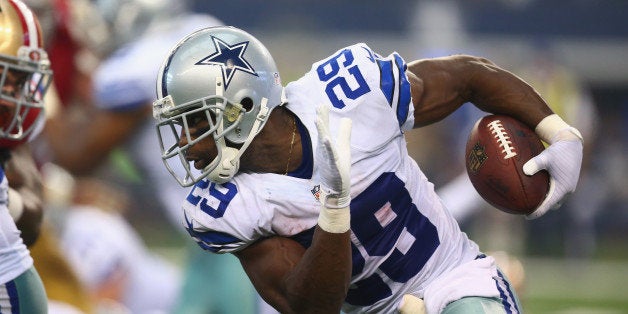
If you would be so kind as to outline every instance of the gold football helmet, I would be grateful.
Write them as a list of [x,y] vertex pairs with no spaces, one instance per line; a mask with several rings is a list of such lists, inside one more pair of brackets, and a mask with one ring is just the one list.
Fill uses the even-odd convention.
[[43,122],[43,98],[52,80],[52,74],[47,54],[43,48],[42,32],[37,18],[25,4],[18,0],[0,0],[0,87],[2,91],[0,97],[0,148],[19,144],[21,141],[31,139],[35,134],[34,130],[41,129]]

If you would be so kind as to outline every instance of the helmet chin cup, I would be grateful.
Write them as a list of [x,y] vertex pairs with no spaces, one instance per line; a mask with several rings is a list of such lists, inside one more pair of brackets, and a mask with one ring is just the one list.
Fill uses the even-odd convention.
[[234,175],[238,172],[240,163],[239,156],[239,150],[234,148],[228,147],[223,147],[222,151],[221,160],[215,168],[209,172],[208,176],[207,176],[209,180],[216,183],[221,184],[225,183],[232,179]]

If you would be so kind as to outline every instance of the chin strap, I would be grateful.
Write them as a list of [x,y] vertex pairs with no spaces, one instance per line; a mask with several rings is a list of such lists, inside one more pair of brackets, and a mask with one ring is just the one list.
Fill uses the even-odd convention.
[[[217,143],[220,147],[222,152],[220,160],[216,168],[211,171],[208,176],[211,181],[222,184],[230,180],[239,171],[240,158],[251,143],[254,138],[261,130],[267,120],[269,112],[269,109],[267,105],[268,99],[262,98],[260,110],[252,127],[251,131],[242,146],[238,149],[226,146],[224,137],[221,137]],[[222,132],[224,122],[220,121],[219,131]]]

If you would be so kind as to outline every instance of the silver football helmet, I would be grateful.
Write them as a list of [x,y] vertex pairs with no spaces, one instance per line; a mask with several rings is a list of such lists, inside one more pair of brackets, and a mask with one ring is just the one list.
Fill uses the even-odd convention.
[[[153,113],[158,122],[157,131],[162,151],[162,158],[167,168],[182,186],[190,186],[207,176],[212,182],[224,183],[230,180],[239,170],[240,157],[265,124],[272,109],[282,103],[282,85],[276,65],[269,52],[261,42],[251,35],[237,28],[220,26],[202,29],[184,38],[173,48],[163,64],[157,78],[157,100],[153,105]],[[211,163],[199,171],[195,170],[186,159],[186,153],[191,146],[210,136],[213,136],[218,153]],[[199,115],[208,120],[209,126],[202,134],[193,134],[197,138],[192,138],[189,128],[193,118],[198,119]],[[171,162],[182,162],[185,173],[177,173]],[[185,145],[179,146],[181,137],[186,139]]]
[[[0,95],[0,101],[3,107],[10,105],[16,107],[12,110],[1,110],[0,119],[0,147],[12,147],[33,137],[42,126],[44,117],[43,98],[51,83],[52,75],[47,53],[43,50],[43,42],[41,28],[37,18],[25,4],[18,0],[0,0],[0,87],[2,91]],[[9,72],[26,74],[25,79],[16,86],[10,86],[8,79]]]

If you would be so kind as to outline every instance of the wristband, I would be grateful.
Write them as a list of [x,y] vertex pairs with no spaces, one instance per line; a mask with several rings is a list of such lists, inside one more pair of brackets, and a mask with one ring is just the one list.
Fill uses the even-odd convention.
[[9,188],[8,195],[8,209],[10,214],[14,221],[18,221],[21,216],[22,216],[24,209],[23,199],[22,199],[21,195],[17,191],[12,188]]
[[[547,143],[551,144],[560,139],[576,139],[576,138],[582,141],[582,136],[578,130],[572,127],[568,124],[560,117],[556,114],[553,114],[546,117],[536,126],[535,131],[540,138]],[[562,133],[563,129],[564,130],[568,131],[567,135]],[[560,132],[560,138],[558,136]]]
[[328,208],[325,206],[321,206],[321,210],[319,214],[318,223],[321,229],[327,232],[334,233],[344,233],[350,229],[350,211],[348,206],[343,208]]

